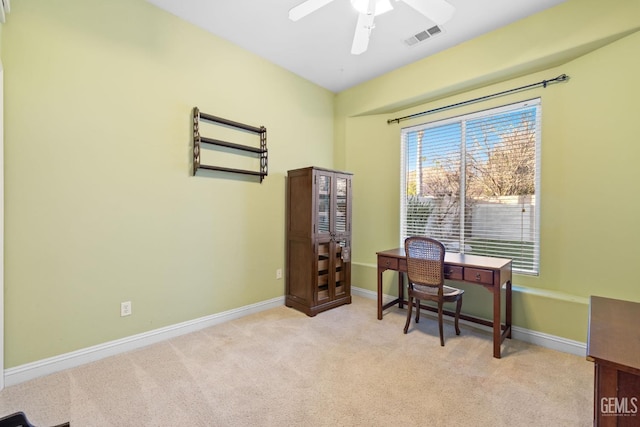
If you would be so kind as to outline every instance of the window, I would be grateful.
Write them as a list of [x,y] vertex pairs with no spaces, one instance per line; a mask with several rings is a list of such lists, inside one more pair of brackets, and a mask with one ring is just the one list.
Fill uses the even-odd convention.
[[498,108],[402,129],[401,224],[401,242],[410,235],[424,235],[440,240],[448,251],[513,259],[514,272],[529,274],[539,274],[539,243],[540,121],[540,100],[536,99]]

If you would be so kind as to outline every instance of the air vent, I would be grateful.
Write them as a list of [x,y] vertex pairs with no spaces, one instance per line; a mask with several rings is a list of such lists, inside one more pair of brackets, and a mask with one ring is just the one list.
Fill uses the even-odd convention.
[[434,36],[442,32],[442,30],[440,27],[436,26],[430,28],[426,31],[432,36]]
[[420,32],[404,40],[405,44],[409,46],[413,46],[430,38],[437,35],[442,33],[442,29],[438,26],[434,26],[426,30]]

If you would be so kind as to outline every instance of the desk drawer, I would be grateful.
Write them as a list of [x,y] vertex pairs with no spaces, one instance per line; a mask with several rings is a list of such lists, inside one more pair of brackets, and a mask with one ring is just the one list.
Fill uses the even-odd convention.
[[493,285],[493,271],[489,270],[474,268],[464,268],[464,280],[466,281],[479,283],[484,284]]
[[398,268],[398,260],[397,258],[387,257],[380,256],[378,259],[378,265],[379,267],[383,267],[387,269],[397,270]]
[[459,266],[451,266],[445,265],[444,268],[444,275],[445,279],[452,280],[463,280],[463,267]]

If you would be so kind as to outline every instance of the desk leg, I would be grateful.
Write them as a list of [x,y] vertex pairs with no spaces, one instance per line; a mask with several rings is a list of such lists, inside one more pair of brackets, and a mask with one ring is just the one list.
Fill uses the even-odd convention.
[[512,320],[512,284],[510,279],[506,283],[506,303],[505,314],[506,320],[505,318],[506,327],[508,330],[506,337],[510,339],[512,331],[511,332]]
[[382,312],[383,310],[383,285],[382,287],[383,279],[383,274],[385,270],[385,268],[378,267],[378,284],[377,288],[378,306],[378,320],[381,320],[383,316]]
[[399,308],[403,309],[404,305],[404,283],[403,276],[404,276],[403,272],[399,271],[398,272],[398,293],[400,301],[399,302]]
[[493,286],[493,356],[496,358],[501,358],[501,285]]

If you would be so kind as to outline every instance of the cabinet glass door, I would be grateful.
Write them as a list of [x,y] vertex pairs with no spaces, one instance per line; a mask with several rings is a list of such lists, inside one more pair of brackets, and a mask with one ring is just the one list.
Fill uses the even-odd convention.
[[317,178],[317,187],[318,193],[317,206],[318,214],[317,218],[318,226],[318,233],[329,233],[331,224],[331,207],[332,177],[328,175],[319,174]]
[[348,180],[343,177],[336,177],[336,216],[335,233],[347,233],[348,197]]

